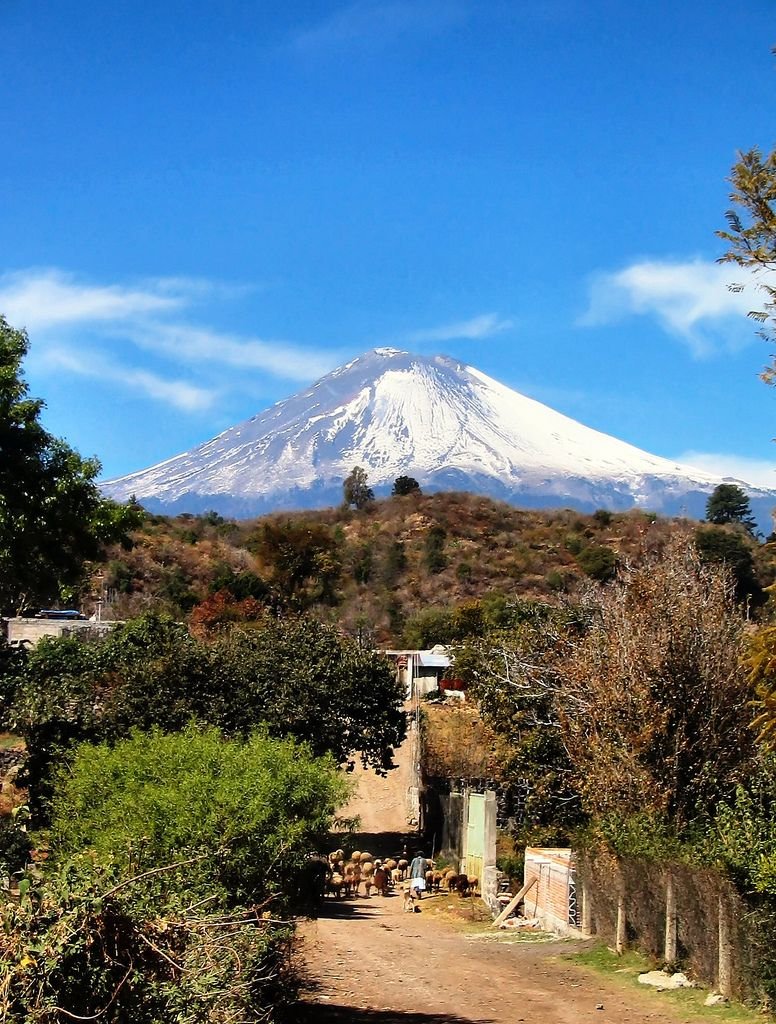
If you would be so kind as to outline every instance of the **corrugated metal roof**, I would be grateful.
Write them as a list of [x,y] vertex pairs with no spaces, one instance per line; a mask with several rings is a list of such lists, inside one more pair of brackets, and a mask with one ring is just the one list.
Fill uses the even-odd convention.
[[431,667],[446,668],[451,665],[451,659],[446,655],[430,651],[419,651],[416,656],[420,665],[424,667]]

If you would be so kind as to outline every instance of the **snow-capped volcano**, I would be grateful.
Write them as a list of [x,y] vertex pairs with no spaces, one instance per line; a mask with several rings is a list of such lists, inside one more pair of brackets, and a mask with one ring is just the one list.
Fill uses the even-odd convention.
[[[199,446],[153,467],[104,483],[105,493],[123,501],[133,494],[148,507],[168,512],[216,510],[229,515],[253,515],[274,510],[321,506],[341,501],[343,480],[356,464],[364,467],[375,493],[386,493],[398,475],[414,476],[426,490],[463,489],[533,507],[575,507],[583,510],[641,508],[702,517],[707,497],[722,478],[651,454],[585,426],[509,388],[472,367],[443,356],[423,357],[394,349],[380,347],[335,370],[310,387]],[[776,493],[744,485],[758,519],[766,521]]]

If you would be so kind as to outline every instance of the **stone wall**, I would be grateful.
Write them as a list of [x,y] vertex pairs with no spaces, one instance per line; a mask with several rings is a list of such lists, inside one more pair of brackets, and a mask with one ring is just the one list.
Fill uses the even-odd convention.
[[[723,990],[727,994],[760,1001],[773,993],[765,991],[763,979],[776,978],[776,909],[753,897],[743,897],[728,879],[716,871],[679,863],[658,862],[637,858],[618,858],[606,850],[577,852],[577,877],[582,906],[582,927],[614,947],[618,940],[618,907],[622,910],[620,933],[625,945],[632,945],[653,957],[658,962],[681,968],[702,984]],[[672,933],[673,947],[668,941]]]

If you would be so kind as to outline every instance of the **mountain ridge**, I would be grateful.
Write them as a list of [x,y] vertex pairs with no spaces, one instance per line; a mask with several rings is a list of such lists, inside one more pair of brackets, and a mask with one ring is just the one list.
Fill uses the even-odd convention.
[[[384,495],[398,475],[413,475],[426,490],[466,490],[529,507],[573,507],[585,512],[604,507],[618,512],[634,507],[701,517],[709,494],[724,478],[657,456],[582,424],[510,388],[469,365],[443,355],[424,357],[394,348],[377,348],[344,364],[311,385],[198,446],[148,468],[104,483],[105,493],[120,500],[134,495],[150,509],[163,512],[199,512],[211,509],[228,516],[251,516],[276,511],[319,507],[341,501],[343,481],[354,465],[363,465],[375,492]],[[766,523],[776,492],[738,482],[748,491],[757,520]]]

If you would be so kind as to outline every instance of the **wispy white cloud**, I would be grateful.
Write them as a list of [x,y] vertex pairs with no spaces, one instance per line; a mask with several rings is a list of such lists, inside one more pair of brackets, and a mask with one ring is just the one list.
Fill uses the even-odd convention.
[[[141,394],[193,413],[209,407],[213,398],[212,379],[218,375],[220,391],[244,390],[247,374],[261,372],[282,380],[307,382],[335,367],[338,352],[313,350],[279,339],[265,339],[219,331],[206,324],[194,322],[195,307],[206,302],[231,300],[243,296],[251,287],[179,277],[160,277],[129,284],[87,282],[56,268],[38,268],[0,274],[0,310],[14,326],[27,327],[33,338],[33,358],[36,365],[118,382]],[[173,378],[149,370],[149,359],[161,359],[174,368]],[[121,345],[121,367],[115,362],[115,350]],[[87,344],[92,354],[87,359],[82,354]],[[186,375],[196,378],[189,382],[181,378]]]
[[180,278],[170,282],[164,279],[146,287],[130,287],[114,285],[96,285],[77,282],[74,276],[55,269],[46,269],[10,272],[0,275],[0,307],[9,322],[33,330],[64,324],[91,321],[114,321],[147,314],[162,313],[178,309],[187,304],[186,290]]
[[279,378],[304,382],[328,372],[336,366],[337,353],[312,351],[281,340],[266,340],[240,336],[182,323],[149,325],[134,332],[133,339],[137,344],[170,355],[177,355],[186,363],[203,362],[248,370],[263,370]]
[[90,351],[75,352],[71,350],[53,347],[48,349],[37,358],[38,365],[44,364],[52,369],[68,371],[79,376],[112,381],[133,391],[139,392],[186,412],[199,412],[211,407],[217,395],[215,390],[197,386],[185,381],[161,377],[149,371],[120,365],[101,354]]
[[514,326],[513,321],[502,317],[496,313],[484,313],[466,320],[456,321],[436,327],[407,332],[403,339],[410,343],[442,342],[452,340],[481,340],[498,334],[510,329]]
[[[617,271],[598,275],[593,279],[588,308],[578,323],[588,326],[611,323],[632,315],[653,316],[667,332],[683,340],[695,355],[701,357],[722,346],[730,348],[745,344],[754,334],[751,322],[744,319],[749,311],[757,306],[757,286],[760,281],[747,271],[705,260],[697,259],[688,261],[650,260],[636,262]],[[731,290],[731,284],[742,284],[742,290]]]
[[370,0],[360,0],[341,7],[316,24],[298,31],[291,43],[297,52],[311,54],[350,47],[361,48],[384,45],[407,36],[426,35],[443,31],[465,20],[468,5],[455,0]]
[[776,488],[776,460],[759,459],[727,453],[713,453],[690,450],[676,456],[676,461],[682,464],[691,466],[722,477],[730,477],[750,484],[754,486],[772,489]]

